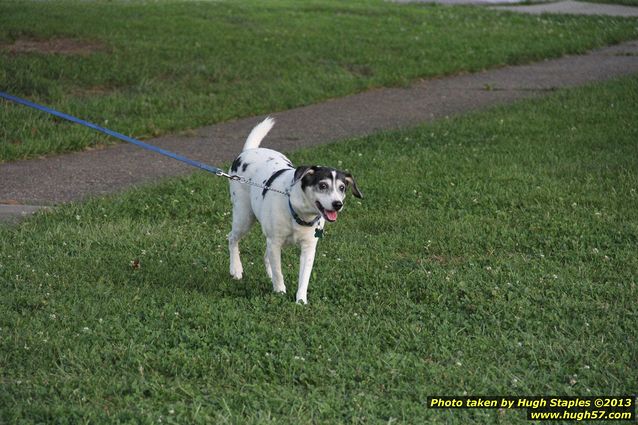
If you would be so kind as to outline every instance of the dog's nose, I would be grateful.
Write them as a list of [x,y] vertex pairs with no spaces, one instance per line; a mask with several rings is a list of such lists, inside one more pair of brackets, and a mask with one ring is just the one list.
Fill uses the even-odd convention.
[[333,207],[335,211],[339,211],[343,206],[343,203],[340,201],[334,201],[332,204]]

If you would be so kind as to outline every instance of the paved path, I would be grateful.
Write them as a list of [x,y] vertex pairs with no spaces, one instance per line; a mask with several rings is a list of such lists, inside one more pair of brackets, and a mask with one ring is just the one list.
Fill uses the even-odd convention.
[[541,14],[545,13],[556,14],[589,15],[599,15],[623,17],[638,17],[638,7],[598,3],[584,2],[568,0],[553,2],[546,2],[528,5],[516,5],[516,3],[521,3],[526,0],[391,0],[397,3],[435,3],[447,5],[481,5],[492,6],[491,8],[497,10],[505,10],[523,13],[534,14]]
[[507,4],[511,4],[520,3],[526,0],[389,0],[397,3],[401,3],[405,4],[410,3],[435,3],[449,5],[484,5]]
[[535,14],[541,14],[545,13],[556,14],[595,15],[601,15],[623,17],[638,17],[638,7],[625,6],[621,5],[581,2],[569,0],[552,3],[545,3],[529,5],[505,6],[492,7],[498,10],[506,10],[524,13]]
[[[544,94],[557,88],[576,86],[638,72],[638,40],[598,50],[582,56],[571,56],[527,65],[506,67],[473,74],[422,81],[408,88],[379,89],[273,114],[277,123],[265,141],[265,146],[284,151],[322,144],[341,139],[365,135],[382,130],[406,127],[486,107]],[[80,152],[46,158],[0,164],[0,218],[15,217],[31,212],[34,206],[49,205],[82,199],[88,196],[112,193],[139,183],[153,182],[160,178],[191,173],[193,169],[174,160],[124,143],[103,149]],[[198,129],[193,136],[169,136],[153,139],[150,143],[214,165],[230,161],[237,155],[249,131],[263,117],[252,117]]]

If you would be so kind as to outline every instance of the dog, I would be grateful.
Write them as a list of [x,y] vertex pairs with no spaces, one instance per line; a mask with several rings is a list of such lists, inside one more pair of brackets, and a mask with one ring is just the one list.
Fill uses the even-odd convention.
[[230,188],[232,207],[232,229],[228,236],[230,260],[230,275],[238,281],[244,275],[240,257],[239,242],[250,229],[255,220],[259,221],[266,240],[266,249],[264,260],[267,275],[271,279],[274,291],[278,293],[286,292],[281,266],[281,251],[284,246],[293,243],[300,246],[300,264],[296,302],[307,304],[307,291],[313,265],[318,239],[322,235],[325,222],[334,222],[343,208],[347,190],[351,189],[353,195],[358,198],[364,197],[351,174],[328,167],[303,165],[295,168],[286,156],[274,150],[259,147],[262,141],[274,125],[274,120],[268,117],[250,131],[241,153],[232,163],[229,174],[244,177],[250,184],[231,179]]

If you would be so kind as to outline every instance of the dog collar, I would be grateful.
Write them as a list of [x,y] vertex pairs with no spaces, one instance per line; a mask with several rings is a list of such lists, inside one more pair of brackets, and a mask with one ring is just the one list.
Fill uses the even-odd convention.
[[322,215],[319,215],[314,219],[310,222],[305,221],[301,219],[297,213],[294,210],[291,203],[290,198],[288,200],[288,204],[290,212],[296,223],[302,226],[310,227],[314,225],[320,220],[321,216]]

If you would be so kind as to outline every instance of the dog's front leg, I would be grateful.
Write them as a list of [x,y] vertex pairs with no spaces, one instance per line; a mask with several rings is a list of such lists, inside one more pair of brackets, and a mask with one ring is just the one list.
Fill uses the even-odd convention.
[[281,250],[283,243],[280,241],[270,238],[267,239],[266,253],[270,266],[272,283],[274,292],[285,293],[286,289],[281,268]]
[[296,300],[298,303],[307,304],[307,290],[314,262],[317,241],[315,238],[313,241],[302,243],[301,248],[300,263],[298,289],[296,296]]

